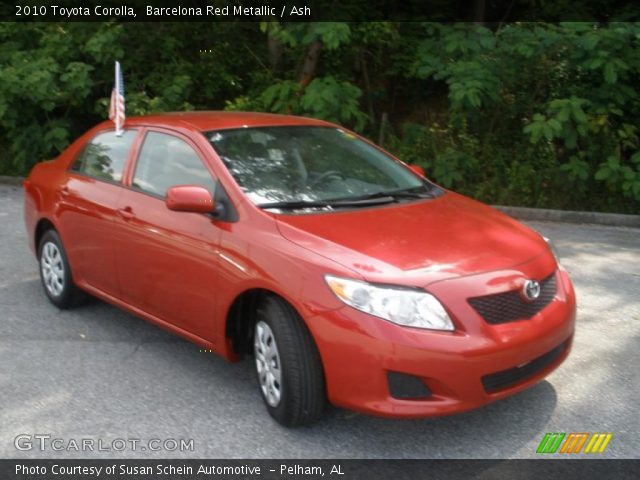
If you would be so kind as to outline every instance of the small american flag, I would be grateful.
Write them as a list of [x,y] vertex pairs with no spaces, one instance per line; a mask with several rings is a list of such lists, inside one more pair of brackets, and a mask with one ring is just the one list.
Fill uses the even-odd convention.
[[123,127],[125,120],[125,106],[124,85],[122,73],[119,62],[115,61],[115,84],[111,96],[109,110],[109,119],[115,122],[116,134],[119,137],[123,132]]

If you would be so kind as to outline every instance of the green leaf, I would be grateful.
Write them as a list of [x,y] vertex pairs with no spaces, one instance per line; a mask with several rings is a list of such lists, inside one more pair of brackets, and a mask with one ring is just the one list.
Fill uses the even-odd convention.
[[601,167],[596,173],[594,178],[597,180],[601,181],[605,180],[610,177],[610,172],[608,168],[604,167]]
[[590,34],[585,36],[583,41],[582,43],[585,49],[588,50],[593,50],[598,43],[600,42],[600,38],[598,35],[594,34]]
[[617,79],[617,74],[614,62],[609,61],[605,66],[603,71],[605,82],[609,84],[613,84],[616,83]]
[[587,117],[584,111],[579,107],[576,107],[572,108],[572,114],[574,119],[579,123],[586,123],[587,121]]
[[566,133],[564,138],[566,147],[569,149],[575,149],[577,145],[577,136],[576,131],[572,129]]
[[599,58],[592,58],[584,62],[584,67],[589,70],[595,70],[599,68],[604,63],[604,59],[597,57]]
[[550,118],[547,123],[556,134],[561,132],[562,130],[562,124],[557,120],[553,118]]

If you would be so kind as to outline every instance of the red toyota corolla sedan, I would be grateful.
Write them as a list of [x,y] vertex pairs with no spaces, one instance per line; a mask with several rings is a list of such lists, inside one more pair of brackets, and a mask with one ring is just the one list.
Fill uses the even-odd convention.
[[489,207],[435,185],[423,175],[352,132],[331,123],[299,117],[236,112],[190,112],[127,119],[124,133],[116,135],[110,121],[94,127],[54,160],[38,164],[25,182],[25,219],[31,247],[38,258],[45,293],[57,308],[69,308],[84,291],[122,308],[234,361],[249,353],[254,356],[259,389],[270,415],[286,426],[308,423],[318,418],[327,402],[363,412],[395,417],[431,416],[465,411],[513,394],[541,380],[565,359],[571,347],[576,311],[575,294],[567,272],[560,266],[548,242],[536,232]]

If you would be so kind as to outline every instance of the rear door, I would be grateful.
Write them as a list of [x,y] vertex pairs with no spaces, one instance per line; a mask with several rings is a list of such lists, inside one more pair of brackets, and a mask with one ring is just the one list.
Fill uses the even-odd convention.
[[218,274],[217,269],[217,246],[221,232],[210,216],[203,214],[170,211],[165,205],[164,198],[168,188],[175,185],[201,185],[213,193],[215,184],[214,177],[204,161],[202,152],[185,136],[166,130],[148,129],[145,134],[132,174],[131,185],[119,198],[118,205],[119,218],[115,238],[118,274],[123,297],[128,303],[160,319],[198,336],[211,339]]
[[123,190],[122,182],[126,165],[138,130],[128,129],[120,136],[116,136],[114,131],[107,131],[96,134],[79,153],[69,169],[66,182],[60,190],[60,209],[59,224],[76,282],[84,283],[112,296],[118,296],[119,291],[116,272],[112,237],[118,199]]

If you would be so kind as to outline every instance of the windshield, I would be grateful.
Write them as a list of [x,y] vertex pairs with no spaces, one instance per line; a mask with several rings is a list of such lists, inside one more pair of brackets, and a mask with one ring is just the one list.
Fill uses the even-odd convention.
[[295,202],[299,203],[350,200],[383,193],[427,188],[428,184],[387,155],[350,133],[338,128],[307,126],[287,126],[283,127],[266,127],[244,128],[206,132],[206,136],[241,188],[255,204],[265,207],[278,203]]

